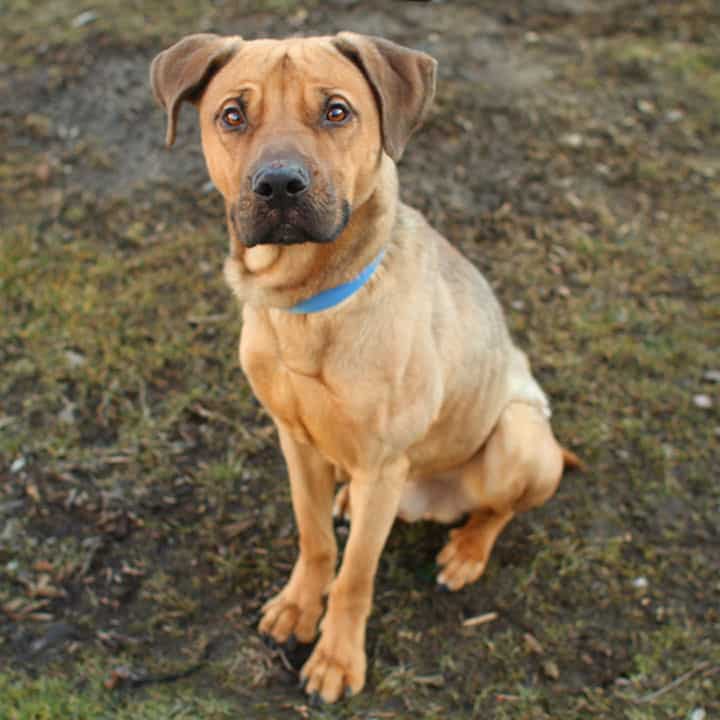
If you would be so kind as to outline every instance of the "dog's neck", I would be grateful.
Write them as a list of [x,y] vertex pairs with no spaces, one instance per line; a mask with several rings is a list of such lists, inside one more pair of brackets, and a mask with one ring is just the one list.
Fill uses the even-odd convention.
[[334,242],[328,244],[266,245],[249,249],[241,245],[231,236],[231,250],[225,264],[225,278],[238,299],[258,310],[286,309],[322,291],[346,282],[357,276],[389,242],[396,219],[398,203],[397,172],[394,164],[386,155],[378,174],[378,182],[366,200],[353,210],[346,228]]

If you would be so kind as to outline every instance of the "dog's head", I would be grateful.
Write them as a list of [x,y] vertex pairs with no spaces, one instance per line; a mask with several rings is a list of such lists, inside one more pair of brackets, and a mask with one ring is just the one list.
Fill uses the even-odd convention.
[[382,39],[347,33],[329,37],[244,41],[240,38],[208,34],[190,35],[157,56],[150,67],[153,92],[168,113],[167,145],[173,145],[181,102],[191,101],[199,111],[203,149],[211,178],[226,200],[231,233],[245,248],[263,244],[328,243],[340,236],[354,210],[369,200],[375,188],[383,153],[397,161],[411,134],[420,125],[434,94],[436,62],[429,56]]

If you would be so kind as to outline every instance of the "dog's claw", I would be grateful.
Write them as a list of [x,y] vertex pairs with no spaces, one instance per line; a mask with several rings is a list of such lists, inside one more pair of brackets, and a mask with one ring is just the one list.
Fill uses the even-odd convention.
[[343,700],[348,700],[354,695],[350,686],[346,686],[346,687],[343,694]]
[[294,652],[297,648],[298,642],[296,636],[292,633],[288,638],[285,644],[287,651]]
[[447,584],[443,582],[438,582],[437,584],[437,588],[439,592],[448,593],[452,592],[451,591]]
[[300,690],[304,690],[306,685],[307,685],[308,679],[308,678],[301,675],[299,678],[298,683],[298,687]]
[[309,702],[310,706],[315,707],[320,707],[324,702],[321,697],[319,693],[316,691],[310,695]]

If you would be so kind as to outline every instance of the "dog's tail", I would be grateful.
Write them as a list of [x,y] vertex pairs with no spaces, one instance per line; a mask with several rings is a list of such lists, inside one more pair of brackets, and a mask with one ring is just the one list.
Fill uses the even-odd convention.
[[561,447],[562,454],[564,465],[564,471],[577,469],[584,472],[588,469],[585,464],[575,453],[564,447]]

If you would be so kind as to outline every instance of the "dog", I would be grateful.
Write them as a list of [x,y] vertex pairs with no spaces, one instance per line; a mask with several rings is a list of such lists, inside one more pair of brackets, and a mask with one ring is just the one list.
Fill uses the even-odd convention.
[[[435,91],[436,61],[428,55],[379,38],[344,32],[334,36],[251,41],[211,34],[190,35],[158,55],[151,64],[151,89],[167,114],[166,145],[173,145],[180,107],[186,100],[198,110],[203,151],[210,177],[224,198],[231,245],[224,269],[225,279],[244,308],[239,360],[255,394],[274,419],[287,465],[300,550],[286,587],[264,605],[259,630],[279,643],[314,641],[327,599],[319,640],[300,673],[306,692],[329,703],[363,689],[366,672],[365,636],[378,560],[395,518],[452,523],[466,516],[437,557],[439,584],[456,591],[480,577],[499,533],[516,514],[542,504],[556,492],[564,467],[580,464],[553,436],[548,399],[532,375],[526,356],[512,342],[499,304],[484,277],[415,210],[399,200],[396,163],[428,112]],[[351,515],[351,526],[339,573],[332,511]]]

